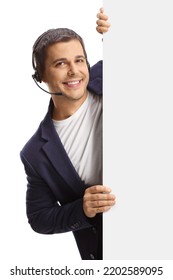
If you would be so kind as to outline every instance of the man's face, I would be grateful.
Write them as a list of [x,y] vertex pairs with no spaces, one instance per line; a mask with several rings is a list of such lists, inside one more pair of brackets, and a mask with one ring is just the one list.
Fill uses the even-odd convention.
[[88,84],[89,78],[89,73],[87,63],[84,54],[82,46],[78,40],[72,40],[68,42],[59,42],[49,46],[47,50],[47,53],[45,61],[45,70],[43,74],[43,81],[48,85],[50,92],[62,92],[64,96],[68,98],[78,100],[86,94],[86,89]]

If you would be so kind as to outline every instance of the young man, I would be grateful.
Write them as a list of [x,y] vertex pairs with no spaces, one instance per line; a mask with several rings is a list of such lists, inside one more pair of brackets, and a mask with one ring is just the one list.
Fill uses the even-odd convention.
[[[26,203],[28,220],[32,228],[37,232],[45,234],[64,233],[62,232],[72,231],[76,240],[82,259],[102,259],[102,214],[111,208],[115,203],[115,196],[111,193],[111,189],[102,185],[102,75],[102,62],[99,62],[90,69],[85,48],[81,37],[73,31],[65,28],[51,29],[41,35],[36,41],[33,48],[33,65],[35,70],[34,79],[38,81],[46,83],[51,94],[51,98],[48,111],[44,119],[36,132],[23,148],[21,152],[21,158],[25,168],[28,182]],[[107,19],[102,10],[98,15],[97,27],[99,32],[105,31],[104,27],[108,28]]]

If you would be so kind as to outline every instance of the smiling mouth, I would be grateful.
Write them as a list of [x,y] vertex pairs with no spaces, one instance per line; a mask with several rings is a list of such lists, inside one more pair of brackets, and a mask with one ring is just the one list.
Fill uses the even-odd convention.
[[74,81],[73,81],[66,82],[62,83],[69,87],[74,87],[78,86],[81,82],[83,80],[76,80]]

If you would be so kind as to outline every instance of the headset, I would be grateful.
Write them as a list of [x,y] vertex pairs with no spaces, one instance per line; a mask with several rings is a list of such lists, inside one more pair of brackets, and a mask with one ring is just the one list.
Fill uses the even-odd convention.
[[[62,95],[62,92],[52,93],[42,88],[38,83],[38,82],[41,83],[42,81],[42,79],[36,65],[35,59],[35,55],[36,49],[39,44],[44,37],[48,35],[48,33],[53,29],[49,30],[40,35],[36,41],[33,46],[32,59],[32,65],[35,72],[34,73],[32,76],[33,79],[37,86],[42,90],[47,93],[53,95],[51,94],[56,95]],[[90,65],[86,57],[87,68],[88,66],[88,70],[90,73]]]
[[39,44],[44,37],[51,31],[49,30],[45,32],[39,36],[33,46],[32,59],[32,64],[33,68],[35,71],[36,72],[32,75],[33,79],[40,83],[42,82],[42,80],[37,68],[35,61],[35,55],[36,49]]

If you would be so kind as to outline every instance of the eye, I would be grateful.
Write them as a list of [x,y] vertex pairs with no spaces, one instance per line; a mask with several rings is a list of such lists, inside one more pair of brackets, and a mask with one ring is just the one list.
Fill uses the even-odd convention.
[[80,58],[76,60],[77,63],[81,63],[85,62],[85,59],[81,58]]
[[65,62],[61,61],[60,61],[54,65],[57,67],[63,67],[65,64]]

